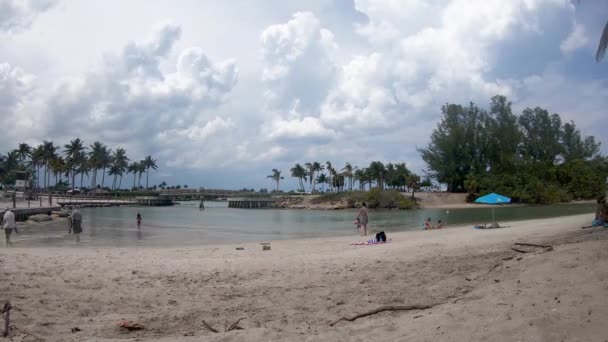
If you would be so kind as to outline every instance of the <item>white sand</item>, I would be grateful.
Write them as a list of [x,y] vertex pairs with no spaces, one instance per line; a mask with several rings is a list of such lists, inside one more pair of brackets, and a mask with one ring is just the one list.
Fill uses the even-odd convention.
[[[104,248],[84,247],[0,249],[0,299],[10,299],[14,307],[14,341],[36,341],[28,333],[49,341],[367,341],[575,341],[605,341],[608,332],[608,229],[579,229],[592,217],[582,215],[568,217],[510,223],[510,229],[477,230],[467,227],[391,234],[392,243],[376,246],[350,246],[358,237],[343,237],[272,242],[272,250],[263,252],[259,244],[230,245],[181,248]],[[344,315],[350,316],[386,305],[407,305],[412,304],[439,304],[428,311],[386,312],[329,327],[329,323]],[[510,249],[514,241],[553,243],[555,251],[520,254]],[[147,327],[139,332],[124,332],[114,324],[123,318],[140,322]],[[245,318],[239,325],[245,329],[223,333],[225,322],[231,323],[239,318]],[[223,332],[215,334],[203,328],[202,319]],[[83,331],[71,333],[72,327],[79,327]]]

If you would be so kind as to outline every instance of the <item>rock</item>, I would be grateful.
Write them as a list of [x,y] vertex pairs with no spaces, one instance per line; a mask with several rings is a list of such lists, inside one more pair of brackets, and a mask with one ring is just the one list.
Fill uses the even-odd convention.
[[67,211],[60,210],[62,211],[52,211],[52,215],[56,215],[58,217],[67,217],[71,214]]
[[38,214],[36,215],[32,215],[27,219],[35,222],[40,222],[51,221],[52,219],[52,217],[48,215],[44,214]]

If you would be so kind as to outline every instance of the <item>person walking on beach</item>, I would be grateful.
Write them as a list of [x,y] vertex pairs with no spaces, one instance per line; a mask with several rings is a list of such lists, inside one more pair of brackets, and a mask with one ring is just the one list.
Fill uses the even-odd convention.
[[359,223],[359,227],[361,235],[362,236],[367,236],[368,213],[368,210],[364,201],[358,213],[358,215],[356,219]]
[[76,236],[76,244],[80,244],[80,233],[82,233],[82,216],[79,210],[77,208],[72,211],[70,219],[71,222],[70,231],[72,233]]
[[137,213],[136,219],[137,223],[137,228],[140,229],[141,229],[141,227],[142,217],[140,213]]
[[9,208],[6,208],[6,210],[2,218],[2,223],[5,233],[6,245],[7,247],[12,246],[12,242],[10,241],[10,237],[14,229],[16,233],[18,233],[14,214]]
[[203,201],[202,197],[199,205],[199,210],[201,210],[201,211],[205,209],[204,203],[204,199]]

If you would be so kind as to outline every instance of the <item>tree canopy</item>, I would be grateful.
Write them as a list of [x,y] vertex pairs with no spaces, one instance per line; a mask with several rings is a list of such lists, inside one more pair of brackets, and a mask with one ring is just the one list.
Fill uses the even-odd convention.
[[608,175],[608,159],[600,154],[600,145],[593,136],[583,137],[573,121],[563,123],[559,114],[552,114],[540,107],[524,109],[520,115],[513,114],[509,100],[503,96],[494,96],[491,101],[489,111],[471,103],[467,105],[447,104],[442,107],[442,119],[432,133],[430,142],[426,148],[419,149],[423,160],[427,163],[429,174],[439,182],[447,184],[448,191],[473,193],[498,192],[511,197],[516,201],[536,203],[549,203],[577,199],[594,198],[606,192],[606,179]]

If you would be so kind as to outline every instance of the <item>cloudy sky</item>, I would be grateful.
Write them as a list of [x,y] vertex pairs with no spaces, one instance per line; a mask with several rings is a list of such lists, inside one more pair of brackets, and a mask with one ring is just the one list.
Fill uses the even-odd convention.
[[[471,100],[485,106],[494,94],[508,95],[517,111],[537,104],[576,122],[585,135],[594,135],[603,143],[602,152],[608,153],[608,62],[596,63],[594,57],[597,41],[608,16],[608,1],[584,1],[552,0],[306,0],[160,1],[0,0],[0,115],[4,129],[0,136],[0,152],[5,153],[23,141],[36,145],[46,138],[62,145],[77,135],[89,144],[98,139],[113,148],[123,146],[133,160],[150,153],[158,160],[159,171],[151,176],[151,183],[165,182],[212,188],[273,187],[266,177],[274,167],[287,174],[294,162],[329,161],[341,167],[346,161],[363,166],[374,160],[404,162],[419,172],[425,168],[415,148],[425,146],[440,116],[440,106],[447,102],[466,103]],[[296,182],[287,177],[284,188],[294,188]]]

